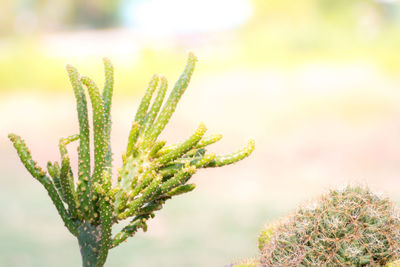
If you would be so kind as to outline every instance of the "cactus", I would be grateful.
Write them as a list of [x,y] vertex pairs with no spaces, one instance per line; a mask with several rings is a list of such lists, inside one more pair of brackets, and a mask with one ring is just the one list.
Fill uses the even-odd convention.
[[[166,146],[166,141],[157,140],[176,108],[180,98],[187,88],[197,60],[191,52],[186,67],[170,93],[169,97],[163,104],[168,84],[165,77],[154,75],[140,104],[130,131],[126,152],[122,156],[123,163],[118,172],[116,183],[112,178],[112,156],[110,140],[111,126],[111,118],[110,114],[114,77],[112,64],[108,59],[104,59],[106,81],[102,93],[93,80],[85,76],[81,76],[74,67],[67,65],[67,70],[76,99],[79,127],[79,133],[60,140],[59,145],[61,161],[47,163],[47,173],[33,160],[31,154],[24,141],[17,135],[9,133],[9,138],[12,142],[22,162],[33,177],[37,179],[45,188],[68,230],[77,237],[84,267],[100,267],[104,265],[109,250],[116,247],[140,230],[147,231],[147,220],[154,217],[154,213],[161,208],[165,202],[175,196],[192,191],[196,186],[188,181],[199,168],[218,167],[234,163],[250,155],[254,148],[254,141],[250,140],[247,146],[232,154],[218,156],[213,153],[207,153],[205,147],[221,139],[221,135],[205,136],[206,128],[202,123],[185,142]],[[68,143],[79,141],[78,154],[79,158],[78,173],[74,174],[71,169],[67,148]],[[87,90],[93,113],[93,132],[94,142],[93,155],[94,162],[91,162],[90,137],[87,101],[84,86]],[[126,226],[113,236],[112,226],[125,219],[130,219]],[[153,94],[158,89],[157,95],[152,102]]]
[[396,266],[389,263],[400,258],[400,213],[389,200],[372,193],[369,189],[359,186],[348,186],[340,190],[332,190],[316,202],[300,208],[283,222],[268,228],[260,234],[260,240],[261,256],[260,261],[262,266],[385,266]]

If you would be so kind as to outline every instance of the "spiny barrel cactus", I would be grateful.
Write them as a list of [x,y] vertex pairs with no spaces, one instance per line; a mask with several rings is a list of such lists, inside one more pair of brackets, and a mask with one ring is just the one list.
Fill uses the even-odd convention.
[[[111,124],[110,114],[114,80],[113,67],[108,59],[104,59],[106,81],[102,93],[94,82],[90,78],[80,75],[75,68],[69,65],[66,67],[76,98],[79,126],[79,133],[59,140],[59,149],[61,157],[60,162],[47,162],[47,172],[34,161],[25,143],[18,135],[10,134],[9,138],[13,143],[22,162],[33,177],[44,186],[68,230],[78,239],[84,267],[100,267],[104,265],[109,250],[116,247],[139,230],[147,230],[146,221],[154,216],[154,212],[162,208],[165,201],[177,195],[192,191],[196,185],[187,182],[199,168],[218,167],[234,163],[248,156],[254,150],[254,141],[250,141],[246,147],[232,154],[217,156],[213,153],[207,153],[205,147],[222,139],[220,135],[205,136],[206,127],[201,123],[192,136],[180,143],[166,146],[166,141],[157,139],[167,124],[190,81],[197,59],[191,52],[186,67],[170,93],[169,98],[162,104],[168,87],[166,77],[154,75],[138,108],[129,136],[126,152],[122,155],[123,163],[118,173],[117,182],[113,182],[111,173],[112,157],[110,140]],[[74,174],[71,169],[67,148],[68,143],[79,141],[78,153],[79,157],[78,173]],[[89,124],[86,95],[83,85],[87,90],[93,111],[94,165],[91,159]],[[116,234],[112,234],[113,225],[129,218],[130,222]],[[152,102],[153,93],[158,90],[156,97]]]
[[[260,262],[261,266],[382,266],[392,261],[400,258],[400,221],[399,212],[389,200],[372,193],[369,189],[358,186],[348,186],[340,190],[332,190],[327,194],[314,203],[300,208],[284,222],[276,226],[272,230],[269,226],[266,232],[262,231],[260,241],[261,255]],[[273,236],[269,238],[269,230],[273,232]]]

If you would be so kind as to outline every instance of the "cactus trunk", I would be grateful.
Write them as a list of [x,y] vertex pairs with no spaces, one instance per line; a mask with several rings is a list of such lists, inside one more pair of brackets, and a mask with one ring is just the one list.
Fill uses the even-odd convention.
[[101,267],[105,264],[99,262],[99,256],[101,244],[101,240],[102,234],[101,225],[93,225],[87,222],[85,222],[78,227],[78,236],[77,236],[79,244],[81,254],[82,258],[82,267]]

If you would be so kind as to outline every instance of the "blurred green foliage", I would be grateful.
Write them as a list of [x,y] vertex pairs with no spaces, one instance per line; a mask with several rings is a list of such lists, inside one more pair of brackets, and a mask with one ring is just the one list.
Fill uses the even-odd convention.
[[[214,32],[198,34],[170,35],[154,39],[127,31],[126,35],[132,36],[133,43],[139,47],[136,51],[126,51],[129,59],[129,53],[135,53],[136,57],[131,63],[121,64],[108,53],[94,57],[84,54],[74,58],[49,53],[45,37],[50,29],[53,34],[66,29],[89,29],[119,26],[119,15],[124,1],[53,1],[49,0],[25,1],[3,0],[2,15],[0,19],[0,55],[0,91],[15,89],[66,90],[62,68],[65,63],[83,64],[94,70],[100,56],[110,56],[120,67],[121,78],[128,72],[129,80],[121,80],[118,86],[124,91],[130,91],[134,88],[143,88],[144,84],[132,84],[132,82],[146,80],[156,69],[168,74],[178,70],[176,55],[181,55],[184,50],[195,50],[200,57],[202,69],[198,72],[216,73],[236,68],[247,67],[258,69],[266,67],[283,68],[294,68],[317,61],[332,62],[339,64],[358,62],[368,62],[388,73],[400,73],[400,53],[396,52],[400,44],[400,3],[393,1],[365,0],[300,0],[296,1],[282,0],[250,0],[253,6],[253,15],[248,22],[236,29],[220,32]],[[81,36],[74,36],[76,44],[80,42]],[[105,35],[104,40],[112,39],[112,35]],[[100,69],[94,74],[102,77]],[[54,47],[62,54],[63,48]],[[104,43],[100,39],[94,46]],[[157,56],[157,63],[152,59]]]
[[29,31],[74,29],[79,28],[101,28],[114,26],[118,25],[120,17],[119,13],[121,0],[115,0],[111,1],[105,0],[98,0],[94,1],[88,0],[2,0],[0,4],[1,15],[0,18],[0,35],[15,34],[20,34],[25,32],[29,27]]
[[242,53],[247,58],[259,64],[272,61],[276,64],[297,64],[319,59],[336,61],[369,60],[379,64],[387,70],[398,71],[400,64],[400,57],[396,48],[400,43],[400,5],[395,2],[383,2],[368,0],[364,1],[358,0],[351,1],[341,0],[303,0],[295,1],[253,0],[256,12],[252,19],[241,31],[241,39],[246,40]]
[[[101,57],[106,55],[90,56],[73,56],[67,59],[64,55],[59,57],[47,53],[43,47],[43,41],[39,38],[30,38],[28,42],[26,39],[18,39],[12,40],[4,47],[3,51],[0,48],[0,92],[17,89],[26,91],[37,90],[50,92],[59,91],[70,91],[68,81],[65,77],[65,64],[69,63],[82,66],[82,73],[88,73],[90,69],[90,74],[101,82],[104,78],[103,70],[98,66],[101,61]],[[141,50],[140,57],[137,61],[119,63],[115,60],[119,72],[117,86],[119,92],[125,92],[134,93],[142,91],[153,74],[155,69],[159,70],[167,75],[172,75],[179,71],[179,60],[184,60],[184,54],[171,51],[167,53],[157,53],[151,48]],[[5,52],[3,57],[1,52]]]

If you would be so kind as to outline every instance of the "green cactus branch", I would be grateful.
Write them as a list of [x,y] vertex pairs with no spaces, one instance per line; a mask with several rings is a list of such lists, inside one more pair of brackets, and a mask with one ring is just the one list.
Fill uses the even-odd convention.
[[[247,146],[234,153],[222,156],[218,156],[207,151],[206,147],[220,140],[222,135],[210,135],[205,138],[206,126],[202,123],[186,141],[166,146],[166,140],[157,140],[160,134],[167,124],[190,81],[197,59],[191,52],[186,67],[164,103],[168,86],[167,78],[158,74],[153,76],[137,111],[129,134],[126,152],[122,155],[123,163],[119,170],[115,183],[112,182],[112,155],[110,139],[111,129],[111,111],[114,82],[114,69],[109,59],[103,59],[105,74],[104,90],[101,92],[95,82],[88,77],[80,75],[75,68],[69,65],[66,67],[75,96],[78,111],[79,133],[60,140],[59,145],[61,162],[48,162],[47,169],[51,179],[32,159],[30,153],[23,140],[15,134],[10,134],[9,138],[13,143],[22,162],[33,177],[43,184],[69,231],[78,238],[84,267],[102,267],[106,261],[109,250],[117,246],[140,230],[147,231],[147,221],[155,216],[155,212],[161,209],[167,200],[195,189],[195,184],[187,183],[199,168],[218,167],[237,162],[250,155],[254,148],[254,141],[250,141]],[[78,172],[75,180],[71,169],[67,146],[71,142],[79,140],[78,153]],[[93,165],[91,165],[90,132],[85,87],[91,103],[93,119]],[[118,233],[113,234],[113,226],[126,219],[131,219]],[[157,90],[156,97],[152,97]]]
[[48,193],[51,199],[62,219],[65,225],[72,234],[76,236],[77,234],[77,224],[72,219],[69,213],[66,209],[62,201],[60,196],[50,178],[47,176],[45,171],[40,167],[37,164],[32,158],[30,152],[22,138],[17,135],[13,134],[9,134],[8,136],[11,141],[16,149],[21,161],[29,172],[35,178],[44,186]]
[[114,71],[113,66],[108,58],[103,58],[104,67],[105,73],[105,82],[102,97],[104,108],[105,133],[106,147],[106,169],[107,167],[111,173],[112,161],[112,154],[110,138],[111,132],[111,106],[112,98],[114,83]]
[[[158,75],[154,75],[151,80],[149,84],[145,94],[140,104],[135,117],[135,121],[139,127],[139,129],[142,128],[147,112],[153,94],[156,89],[159,82],[159,77]],[[136,139],[134,139],[133,142],[136,142]],[[134,137],[137,138],[137,136]]]
[[79,139],[79,135],[73,135],[67,138],[61,138],[59,143],[59,147],[61,158],[61,167],[59,179],[60,181],[60,193],[64,202],[68,205],[70,213],[72,218],[78,218],[78,213],[77,206],[79,203],[75,192],[73,175],[71,170],[70,161],[66,147],[66,145],[70,143]]
[[61,170],[59,165],[57,161],[53,163],[49,161],[47,164],[47,169],[50,176],[53,180],[53,183],[59,194],[62,195],[62,190],[60,178],[61,174]]
[[90,212],[91,205],[90,204],[90,198],[88,194],[90,186],[89,180],[90,176],[90,148],[89,125],[87,105],[85,93],[81,82],[79,74],[73,66],[67,65],[66,67],[73,90],[75,95],[78,115],[80,141],[78,151],[79,155],[78,172],[78,176],[77,193],[80,204],[80,210],[86,220],[90,220],[89,214],[93,214],[93,212]]
[[145,118],[142,132],[144,136],[148,136],[149,132],[158,113],[160,109],[166,93],[168,87],[168,83],[165,77],[161,75],[160,80],[160,84],[159,88],[158,93],[154,102]]
[[189,53],[188,62],[183,72],[176,83],[168,99],[164,105],[156,121],[149,131],[149,133],[147,136],[147,142],[149,143],[153,142],[159,135],[165,127],[174,112],[179,101],[181,97],[187,88],[194,70],[195,64],[197,60],[193,53]]

